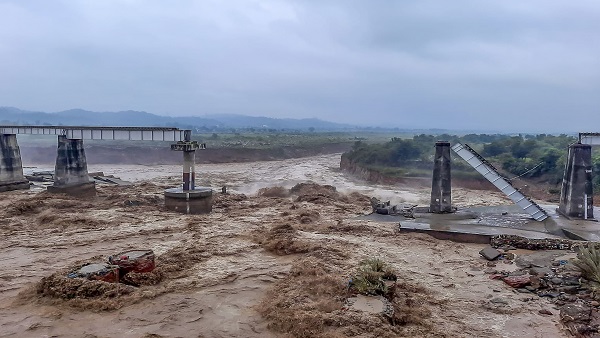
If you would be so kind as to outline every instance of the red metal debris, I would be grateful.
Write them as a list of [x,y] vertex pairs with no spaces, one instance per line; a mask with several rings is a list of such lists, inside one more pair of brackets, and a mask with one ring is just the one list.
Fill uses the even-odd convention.
[[123,252],[113,256],[118,258],[109,257],[109,263],[117,265],[120,269],[122,274],[125,274],[131,272],[141,273],[146,272],[151,272],[155,267],[155,256],[152,250],[130,250],[132,251]]
[[519,276],[508,276],[503,278],[502,280],[507,284],[514,288],[522,288],[528,285],[531,283],[529,275],[523,275]]

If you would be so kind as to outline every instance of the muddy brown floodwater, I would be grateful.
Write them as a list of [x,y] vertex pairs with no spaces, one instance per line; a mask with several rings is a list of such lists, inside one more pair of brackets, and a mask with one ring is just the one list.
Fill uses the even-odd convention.
[[[486,263],[478,254],[483,246],[436,240],[424,234],[397,234],[396,225],[355,218],[371,211],[367,197],[374,196],[394,202],[429,203],[428,187],[372,185],[351,179],[339,171],[339,154],[283,161],[201,165],[197,169],[200,183],[219,191],[221,186],[229,186],[230,195],[216,194],[213,213],[206,215],[181,215],[163,209],[162,191],[179,183],[181,166],[93,165],[89,169],[135,182],[132,187],[99,186],[97,198],[86,200],[50,195],[40,189],[2,193],[0,229],[0,337],[345,337],[405,336],[428,337],[566,337],[557,315],[539,315],[538,310],[551,306],[545,299],[519,293],[484,274]],[[107,293],[101,297],[71,296],[48,296],[49,289],[56,295],[61,289],[44,278],[86,261],[100,260],[116,253],[133,249],[152,249],[157,256],[156,282],[128,288],[127,294]],[[347,284],[360,260],[375,256],[389,263],[398,274],[398,294],[404,295],[402,320],[392,323],[383,316],[345,306]],[[500,193],[454,189],[452,198],[458,206],[508,204]],[[318,185],[303,185],[290,192],[289,188],[309,180]],[[261,189],[280,186],[285,189]]]

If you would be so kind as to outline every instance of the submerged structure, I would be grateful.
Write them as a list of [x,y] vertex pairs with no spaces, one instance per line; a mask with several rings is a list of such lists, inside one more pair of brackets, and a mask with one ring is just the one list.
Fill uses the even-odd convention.
[[451,214],[447,214],[450,199],[451,179],[450,159],[447,149],[449,142],[437,141],[434,163],[430,208],[413,207],[411,215],[403,220],[400,225],[400,232],[423,232],[438,238],[459,241],[487,243],[496,235],[516,236],[522,238],[539,240],[546,239],[551,240],[565,238],[589,241],[600,241],[600,223],[587,221],[594,220],[591,149],[595,145],[600,145],[600,133],[580,133],[578,142],[569,146],[567,163],[566,162],[559,206],[539,205],[518,189],[490,163],[467,144],[456,143],[451,148],[454,152],[515,203],[515,206],[500,205],[462,208]]
[[210,213],[212,210],[212,189],[209,187],[196,187],[195,182],[195,153],[197,149],[206,149],[205,144],[198,144],[198,142],[191,140],[191,131],[186,130],[184,134],[184,140],[171,145],[171,150],[183,152],[183,182],[181,188],[173,188],[165,190],[164,194],[165,198],[165,206],[169,209],[188,214],[199,214]]
[[0,191],[23,189],[28,189],[30,185],[29,181],[24,177],[19,147],[17,143],[17,134],[49,135],[57,137],[58,142],[53,185],[48,187],[48,191],[52,193],[62,193],[79,196],[92,196],[96,194],[95,183],[89,178],[84,144],[84,140],[154,141],[168,141],[179,142],[170,148],[184,152],[183,184],[181,188],[168,189],[165,193],[165,202],[167,207],[176,211],[195,213],[211,212],[212,189],[195,187],[195,151],[200,148],[197,142],[191,140],[191,130],[181,130],[177,128],[163,127],[103,127],[81,126],[0,126],[0,149],[2,158],[0,160]]

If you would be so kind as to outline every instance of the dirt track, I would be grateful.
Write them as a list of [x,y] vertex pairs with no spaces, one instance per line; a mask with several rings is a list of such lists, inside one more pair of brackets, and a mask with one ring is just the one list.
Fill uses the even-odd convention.
[[[436,240],[425,235],[397,234],[395,224],[354,219],[370,210],[366,198],[348,194],[355,192],[399,202],[428,203],[429,188],[372,186],[350,180],[338,171],[339,154],[292,160],[235,164],[204,165],[199,167],[201,182],[218,190],[223,184],[230,187],[231,195],[216,197],[213,214],[200,216],[179,215],[162,209],[162,190],[178,183],[180,166],[145,167],[139,166],[90,166],[90,171],[100,171],[136,181],[134,187],[101,187],[97,198],[89,201],[55,197],[35,191],[3,193],[0,237],[0,336],[29,337],[55,336],[60,337],[283,337],[282,329],[300,336],[342,336],[550,337],[566,336],[560,328],[557,315],[541,316],[537,310],[550,307],[546,300],[527,294],[519,294],[497,281],[491,281],[483,272],[486,262],[477,255],[482,245],[454,243]],[[68,300],[42,297],[34,290],[41,278],[80,261],[137,247],[153,249],[159,257],[179,257],[183,265],[156,285],[143,286],[127,297],[105,300],[111,304],[108,310],[100,310],[104,305],[96,300]],[[420,291],[419,303],[413,306],[423,318],[410,320],[403,326],[393,326],[380,316],[345,309],[335,286],[342,290],[359,261],[367,257],[380,257],[395,268],[401,281]],[[260,188],[279,186],[287,188],[308,180],[336,186],[338,193],[319,187],[287,197],[255,196]],[[507,203],[498,193],[455,189],[453,197],[458,206]],[[319,287],[311,284],[311,278],[333,284],[334,288],[319,295]],[[322,327],[303,327],[302,320],[314,319]],[[317,302],[332,294],[327,304]],[[289,229],[282,233],[275,233],[275,229]],[[308,268],[323,269],[313,273]]]

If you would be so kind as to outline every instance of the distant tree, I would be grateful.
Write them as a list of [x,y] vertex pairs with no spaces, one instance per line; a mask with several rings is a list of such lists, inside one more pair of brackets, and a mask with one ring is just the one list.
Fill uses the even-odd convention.
[[314,127],[310,127],[307,129],[311,132],[314,132],[315,130],[315,128]]
[[497,141],[487,144],[486,143],[483,147],[482,155],[485,157],[491,157],[499,155],[505,152],[506,150],[505,146],[501,142]]
[[217,133],[213,133],[210,138],[211,139],[213,139],[214,140],[219,138],[219,135]]

